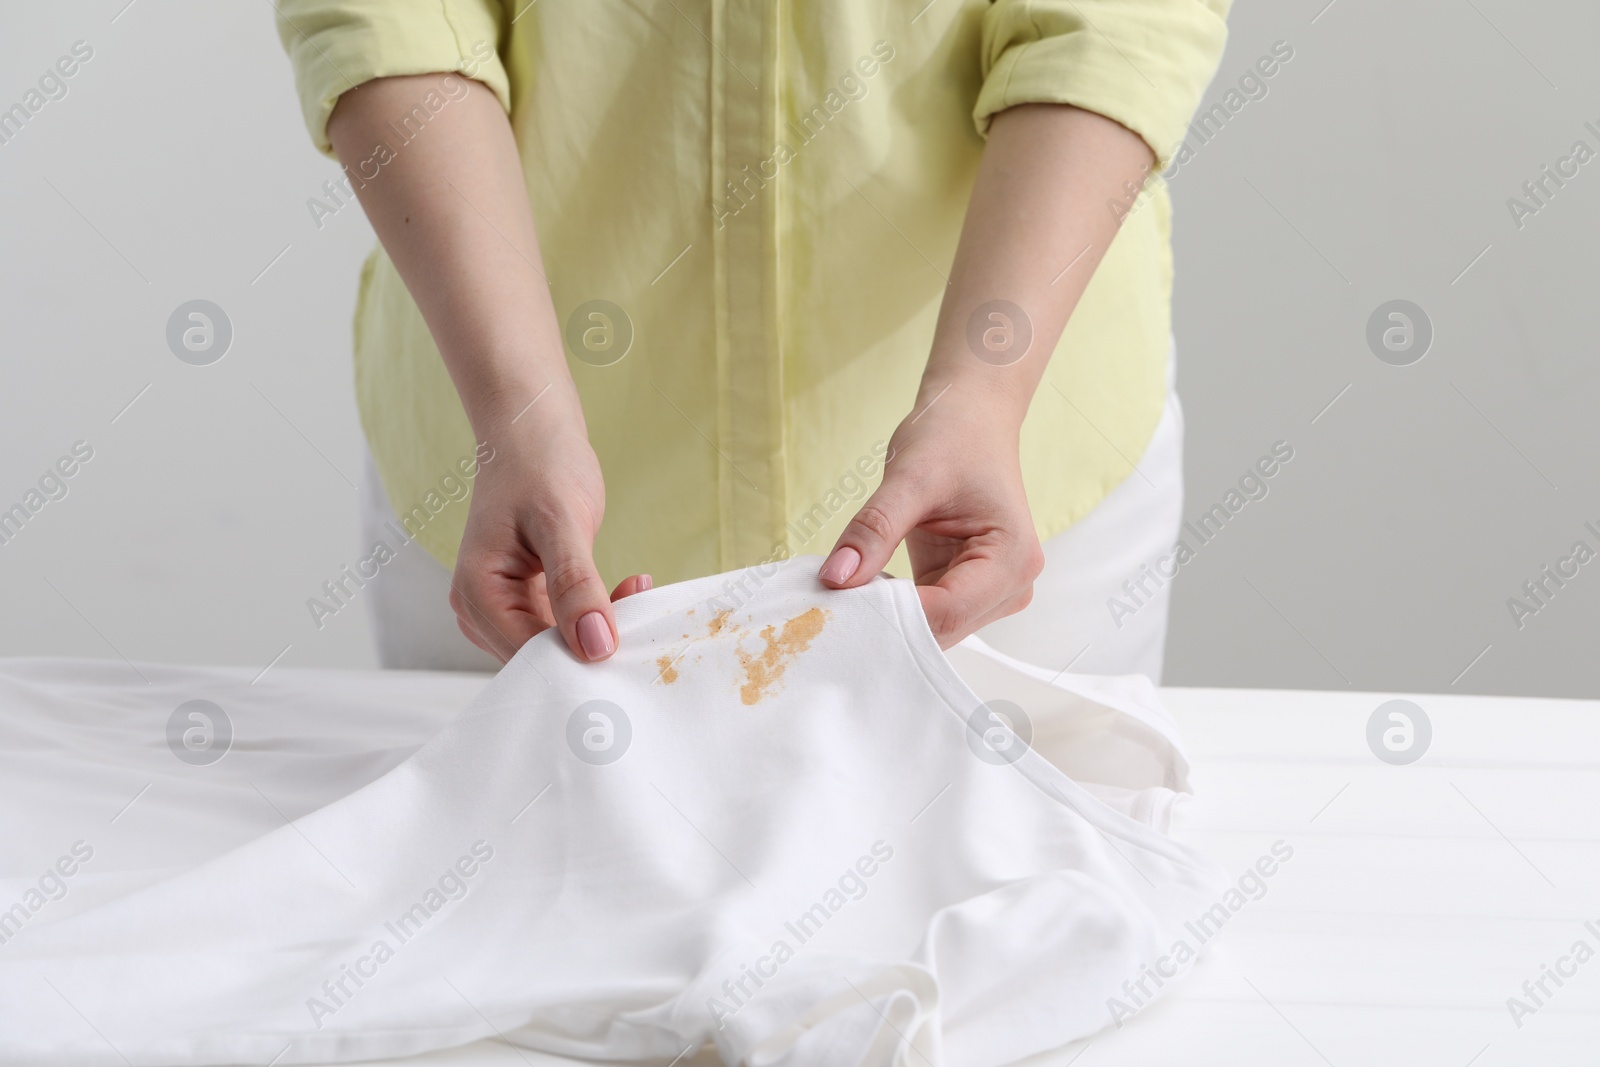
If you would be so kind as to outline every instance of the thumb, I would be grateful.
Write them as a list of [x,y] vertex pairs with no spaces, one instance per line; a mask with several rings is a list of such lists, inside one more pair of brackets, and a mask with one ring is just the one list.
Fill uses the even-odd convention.
[[916,498],[897,481],[884,483],[863,505],[845,529],[818,574],[824,583],[837,588],[848,588],[858,586],[883,570],[896,549],[921,519],[921,511]]
[[593,662],[609,658],[617,649],[616,628],[607,591],[594,565],[590,540],[575,532],[546,541],[540,552],[540,559],[546,576],[546,591],[554,618],[568,647],[582,660]]

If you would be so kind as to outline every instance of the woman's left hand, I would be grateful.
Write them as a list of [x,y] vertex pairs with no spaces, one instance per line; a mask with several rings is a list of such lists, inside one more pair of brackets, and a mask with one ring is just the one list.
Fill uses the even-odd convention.
[[[836,588],[859,586],[881,571],[902,539],[906,542],[924,613],[941,647],[948,648],[989,622],[1024,609],[1044,562],[1020,475],[1019,430],[1067,320],[1126,213],[1127,192],[1138,189],[1156,158],[1138,134],[1105,117],[1064,104],[1019,104],[993,116],[916,404],[891,439],[882,482],[845,530],[819,574],[824,583]],[[970,325],[1001,297],[1027,325],[1025,347],[1002,360],[972,346]]]
[[1020,471],[1017,424],[1005,406],[942,395],[906,418],[892,435],[881,484],[848,525],[819,573],[825,584],[838,589],[859,586],[883,570],[898,545],[905,540],[924,613],[941,648],[948,648],[989,622],[1017,612],[1031,601],[1033,581],[1043,569],[1044,557],[1027,502]]

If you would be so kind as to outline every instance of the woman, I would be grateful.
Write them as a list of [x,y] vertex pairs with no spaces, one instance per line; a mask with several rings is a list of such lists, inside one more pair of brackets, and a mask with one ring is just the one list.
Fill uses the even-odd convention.
[[[916,0],[885,5],[692,0],[278,0],[278,22],[315,143],[340,161],[383,245],[366,264],[356,320],[357,394],[370,451],[367,529],[398,519],[419,545],[387,563],[371,594],[385,666],[491,668],[551,624],[580,659],[605,660],[618,646],[603,574],[628,575],[611,595],[828,548],[819,580],[839,589],[886,570],[915,576],[930,626],[945,647],[976,631],[1001,650],[1050,668],[1160,675],[1167,600],[1140,575],[1172,543],[1180,519],[1181,417],[1171,385],[1169,204],[1158,182],[1139,193],[1151,169],[1164,167],[1221,55],[1227,0]],[[435,487],[470,468],[471,504],[450,503]],[[1107,610],[1129,581],[1144,581],[1136,612]]]

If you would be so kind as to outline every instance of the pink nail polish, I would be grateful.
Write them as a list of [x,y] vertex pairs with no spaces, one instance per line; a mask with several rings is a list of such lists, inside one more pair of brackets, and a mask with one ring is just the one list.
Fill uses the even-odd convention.
[[639,591],[646,591],[653,588],[653,579],[651,575],[646,574],[640,576]]
[[861,555],[856,549],[846,546],[837,550],[825,563],[819,571],[819,577],[825,581],[838,584],[848,581],[858,568],[861,562]]
[[609,656],[615,649],[615,644],[609,627],[603,614],[597,611],[592,611],[580,617],[576,628],[580,644],[587,659],[593,661]]

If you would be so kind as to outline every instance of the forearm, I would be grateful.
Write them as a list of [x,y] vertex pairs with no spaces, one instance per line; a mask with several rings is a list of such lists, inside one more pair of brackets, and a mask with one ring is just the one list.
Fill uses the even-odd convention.
[[[328,123],[329,137],[378,236],[423,314],[480,441],[501,434],[547,386],[551,392],[540,400],[540,415],[549,418],[561,413],[581,421],[575,390],[566,366],[515,140],[503,109],[489,89],[458,74],[379,78],[342,95]],[[447,102],[410,141],[402,144],[395,131],[399,122],[431,92]]]
[[[1146,143],[1126,128],[1097,114],[1064,105],[1032,104],[1010,108],[995,116],[974,187],[917,403],[919,412],[949,389],[952,399],[977,402],[1005,417],[1014,428],[1020,425],[1063,328],[1118,229],[1120,218],[1107,204],[1128,202],[1127,182],[1137,189],[1155,160]],[[1008,322],[982,314],[982,306],[1000,299],[1022,308],[1027,323]],[[1031,328],[1031,341],[1021,357],[1003,347],[1007,328]],[[975,353],[968,333],[989,331],[994,346]],[[968,331],[975,314],[981,318],[978,331]]]

